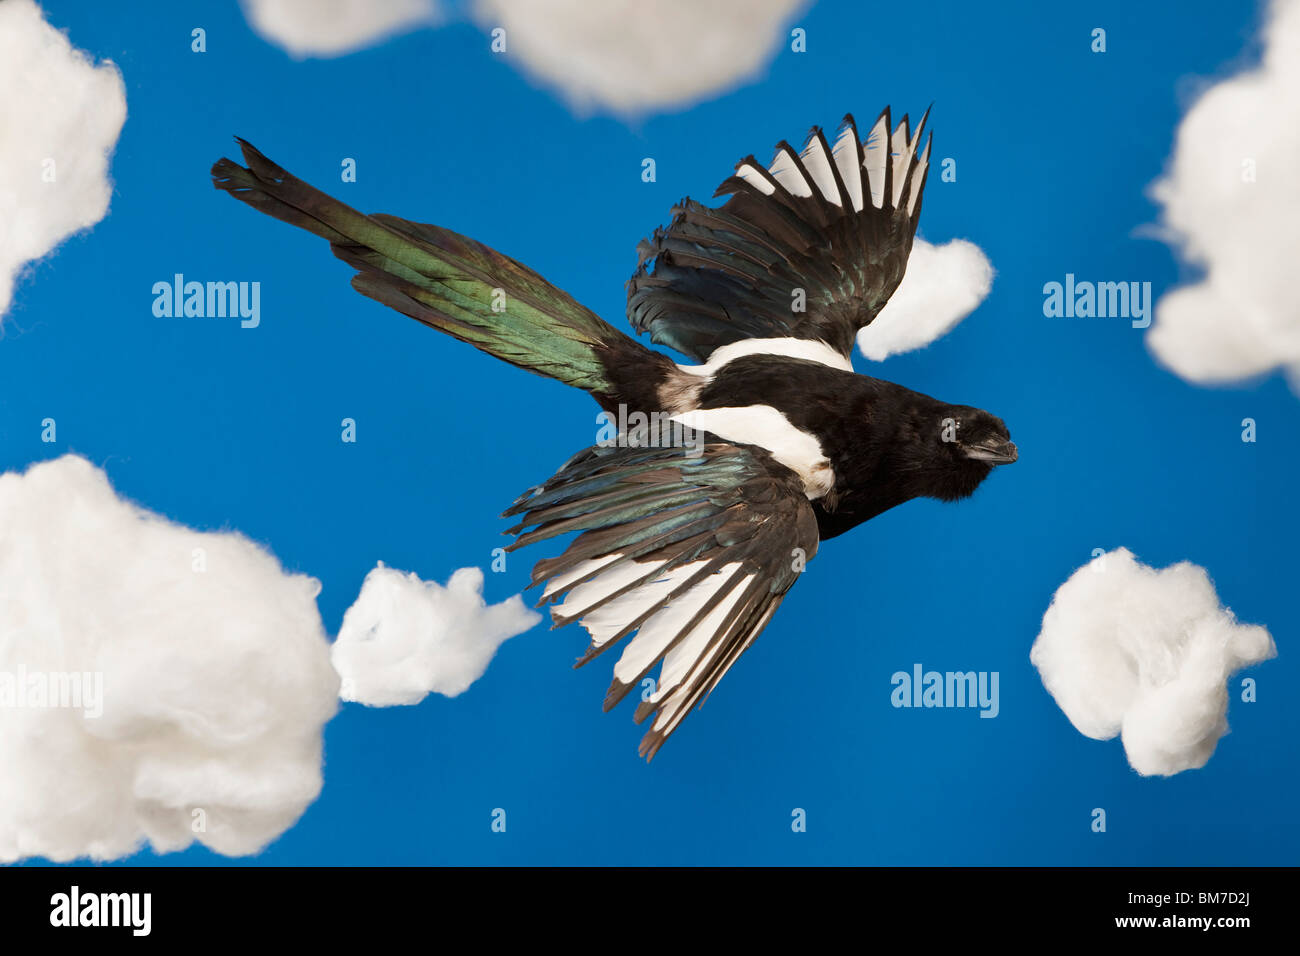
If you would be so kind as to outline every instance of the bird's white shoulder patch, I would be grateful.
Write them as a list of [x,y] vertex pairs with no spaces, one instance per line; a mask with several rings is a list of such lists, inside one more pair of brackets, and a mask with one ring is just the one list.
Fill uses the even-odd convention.
[[834,485],[835,475],[830,461],[825,455],[817,438],[793,425],[778,409],[768,405],[698,409],[673,416],[673,420],[693,428],[709,432],[727,441],[758,446],[768,450],[777,461],[795,471],[803,481],[805,494],[812,501],[827,494]]
[[728,362],[743,356],[759,354],[780,356],[817,362],[840,370],[852,372],[853,368],[850,360],[828,345],[817,340],[783,337],[745,339],[720,347],[712,352],[707,363],[700,365],[677,365],[680,370],[692,374],[711,377]]

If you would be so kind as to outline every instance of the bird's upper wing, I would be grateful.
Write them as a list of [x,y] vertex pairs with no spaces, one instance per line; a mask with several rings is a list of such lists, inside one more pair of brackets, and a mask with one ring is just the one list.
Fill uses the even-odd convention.
[[639,245],[640,264],[628,285],[627,315],[632,325],[655,341],[704,362],[714,349],[745,338],[793,338],[823,341],[849,359],[857,332],[873,320],[902,279],[918,221],[931,144],[918,153],[926,116],[912,135],[906,115],[892,130],[887,107],[861,142],[852,116],[846,116],[832,146],[815,126],[801,151],[781,141],[773,164],[766,170],[751,156],[743,160],[714,194],[732,197],[717,210],[687,198],[673,210],[673,222]]
[[522,495],[506,515],[523,515],[512,548],[575,531],[581,532],[562,555],[536,564],[532,584],[547,581],[541,602],[563,600],[551,610],[556,627],[578,619],[591,635],[591,644],[578,667],[634,633],[618,660],[604,706],[609,711],[662,660],[656,688],[637,708],[635,720],[656,715],[639,748],[649,760],[695,705],[701,702],[759,633],[818,546],[817,523],[798,476],[758,447],[726,443],[708,436],[700,454],[687,447],[592,447],[578,454],[545,484]]

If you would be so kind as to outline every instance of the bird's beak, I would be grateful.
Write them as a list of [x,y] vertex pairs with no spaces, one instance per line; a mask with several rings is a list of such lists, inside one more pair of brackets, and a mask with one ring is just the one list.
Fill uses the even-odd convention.
[[995,465],[1015,462],[1018,457],[1018,450],[1014,443],[994,438],[964,446],[964,452],[968,458],[988,462]]

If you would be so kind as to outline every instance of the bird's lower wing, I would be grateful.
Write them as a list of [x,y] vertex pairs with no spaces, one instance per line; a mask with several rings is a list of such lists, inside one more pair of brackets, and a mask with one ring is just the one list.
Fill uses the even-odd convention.
[[758,447],[729,444],[705,435],[695,447],[592,447],[578,454],[545,484],[524,494],[506,514],[522,516],[511,548],[579,531],[563,555],[537,563],[531,584],[546,583],[541,603],[561,601],[550,610],[557,627],[578,619],[592,640],[579,666],[629,637],[616,664],[604,707],[608,711],[662,662],[655,690],[637,707],[636,721],[655,715],[639,751],[651,759],[692,708],[702,701],[759,633],[818,546],[817,523],[798,476]]
[[628,284],[627,316],[636,330],[701,362],[716,349],[746,339],[792,338],[826,343],[849,361],[857,332],[873,320],[903,278],[919,217],[931,146],[920,149],[925,117],[913,133],[906,116],[893,128],[886,108],[861,141],[852,116],[846,117],[832,145],[816,126],[800,151],[782,141],[769,168],[748,156],[714,194],[732,197],[716,210],[687,198],[674,209],[674,220],[639,245],[640,265]]

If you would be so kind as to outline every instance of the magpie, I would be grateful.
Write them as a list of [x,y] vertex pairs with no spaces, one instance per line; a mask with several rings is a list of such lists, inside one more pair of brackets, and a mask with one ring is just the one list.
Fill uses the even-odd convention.
[[658,414],[699,436],[697,443],[651,441],[640,427],[577,453],[546,482],[525,492],[505,514],[519,518],[509,550],[575,533],[564,552],[536,564],[532,577],[557,627],[578,620],[591,638],[576,667],[621,644],[604,707],[609,711],[658,666],[658,677],[634,713],[638,723],[654,715],[639,751],[648,761],[756,639],[820,544],[914,497],[957,500],[971,495],[996,466],[1017,460],[1005,422],[980,408],[940,401],[897,384],[854,373],[850,357],[857,333],[877,316],[903,277],[918,222],[933,138],[919,149],[929,110],[912,133],[906,115],[894,126],[886,107],[863,139],[849,114],[831,141],[814,126],[801,150],[782,140],[767,167],[748,155],[713,195],[729,197],[716,208],[685,198],[672,211],[672,221],[639,244],[639,263],[627,286],[627,316],[634,330],[694,361],[685,365],[621,332],[521,263],[452,230],[381,214],[364,215],[289,174],[241,138],[244,167],[224,157],[211,168],[214,185],[247,205],[327,239],[334,254],[356,270],[351,285],[368,297],[514,365],[582,389],[620,422]]

